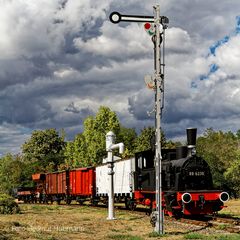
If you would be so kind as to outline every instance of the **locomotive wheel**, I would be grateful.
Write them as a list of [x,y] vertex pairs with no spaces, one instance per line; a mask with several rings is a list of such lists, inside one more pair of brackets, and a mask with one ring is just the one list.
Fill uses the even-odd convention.
[[173,211],[173,213],[172,217],[176,218],[174,219],[179,219],[183,217],[183,216],[182,212],[178,211]]

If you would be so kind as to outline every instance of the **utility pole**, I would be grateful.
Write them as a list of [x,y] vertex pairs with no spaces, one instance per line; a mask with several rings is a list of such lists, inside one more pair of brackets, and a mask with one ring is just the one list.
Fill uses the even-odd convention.
[[[145,28],[152,37],[154,44],[154,71],[155,69],[154,78],[154,83],[150,82],[146,85],[151,86],[154,84],[155,94],[155,117],[156,139],[155,157],[156,185],[156,211],[152,215],[154,220],[153,221],[155,224],[155,231],[160,234],[164,234],[163,220],[162,197],[162,166],[161,162],[162,158],[161,153],[161,118],[163,105],[164,81],[164,59],[162,65],[161,60],[161,46],[162,36],[164,39],[164,30],[166,29],[169,22],[168,18],[164,16],[160,16],[160,5],[153,6],[154,12],[154,16],[125,15],[121,15],[120,13],[116,12],[112,12],[109,17],[111,22],[116,24],[122,21],[129,22],[145,22]],[[150,23],[154,24],[153,30],[152,28]],[[160,27],[163,30],[160,33]]]

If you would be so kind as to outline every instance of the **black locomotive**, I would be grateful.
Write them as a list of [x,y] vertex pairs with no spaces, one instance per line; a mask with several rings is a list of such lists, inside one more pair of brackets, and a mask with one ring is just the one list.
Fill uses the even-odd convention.
[[[196,140],[197,128],[187,128],[187,146],[178,147],[177,149],[162,149],[162,175],[163,203],[165,213],[172,216],[178,216],[182,214],[187,215],[212,214],[222,209],[223,207],[223,203],[229,200],[229,193],[214,189],[210,167],[204,159],[196,155]],[[155,171],[154,158],[155,154],[153,150],[149,150],[136,154],[135,163],[136,163],[135,182],[135,198],[138,202],[153,208],[155,207]]]

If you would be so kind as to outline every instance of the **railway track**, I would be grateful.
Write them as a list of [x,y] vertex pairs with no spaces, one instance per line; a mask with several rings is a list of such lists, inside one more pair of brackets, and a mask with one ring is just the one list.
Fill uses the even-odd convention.
[[177,220],[169,217],[164,217],[169,221],[179,221],[183,223],[188,224],[205,227],[208,228],[214,228],[218,230],[223,230],[227,232],[234,233],[240,233],[240,219],[238,218],[226,218],[218,217],[206,216],[201,219],[197,219],[182,218]]

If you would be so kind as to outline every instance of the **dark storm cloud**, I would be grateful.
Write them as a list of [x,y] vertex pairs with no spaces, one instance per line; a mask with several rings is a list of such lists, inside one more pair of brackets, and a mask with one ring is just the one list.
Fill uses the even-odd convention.
[[137,120],[143,121],[151,119],[153,120],[155,115],[154,108],[154,91],[152,90],[146,89],[142,89],[138,94],[128,98],[129,108],[130,113],[132,113]]
[[19,98],[18,95],[12,96],[6,96],[6,95],[0,97],[1,103],[2,105],[0,109],[0,115],[4,116],[1,121],[1,122],[5,122],[13,124],[21,124],[26,126],[29,125],[33,125],[33,123],[35,123],[34,125],[39,121],[43,119],[47,119],[52,118],[55,114],[50,105],[47,101],[39,97],[31,98],[31,100],[28,98]]
[[[154,124],[154,114],[149,117],[147,113],[152,111],[154,107],[154,92],[144,88],[144,74],[153,74],[153,47],[150,36],[146,34],[142,25],[126,23],[111,24],[108,19],[110,12],[117,11],[123,14],[134,14],[153,15],[152,7],[157,1],[143,1],[135,0],[123,1],[113,0],[109,1],[101,0],[97,1],[89,0],[55,0],[23,1],[17,0],[1,2],[0,7],[0,88],[0,138],[3,143],[0,148],[0,152],[16,151],[33,129],[44,129],[50,127],[65,128],[68,139],[72,139],[76,133],[82,131],[84,119],[88,116],[95,114],[100,105],[106,105],[117,112],[122,123],[128,127],[134,127],[138,130],[143,127]],[[169,17],[170,21],[169,27],[166,31],[166,101],[163,120],[165,130],[169,136],[173,137],[181,135],[182,129],[195,123],[203,129],[213,124],[218,127],[224,126],[219,119],[224,118],[225,127],[236,126],[240,102],[238,89],[240,76],[238,64],[238,39],[232,39],[225,45],[216,50],[215,58],[206,58],[210,46],[228,34],[234,28],[235,16],[239,15],[240,7],[238,1],[220,1],[212,0],[205,2],[184,0],[180,2],[175,0],[160,1],[161,13]],[[213,64],[220,66],[218,70],[212,73],[206,81],[199,81],[200,76],[209,72],[209,67]],[[219,100],[225,93],[226,98],[222,105]],[[191,89],[192,81],[196,82],[196,89]],[[234,78],[230,79],[231,73]]]
[[[239,2],[234,0],[231,1],[227,0],[221,0],[221,2],[217,0],[204,1],[194,0],[182,0],[181,3],[176,0],[172,0],[168,7],[167,7],[161,11],[170,18],[170,27],[172,26],[179,27],[188,31],[191,36],[206,40],[210,39],[214,40],[222,37],[227,33],[230,26],[234,21],[235,16],[239,15]],[[160,1],[160,3],[164,3],[164,1]]]

